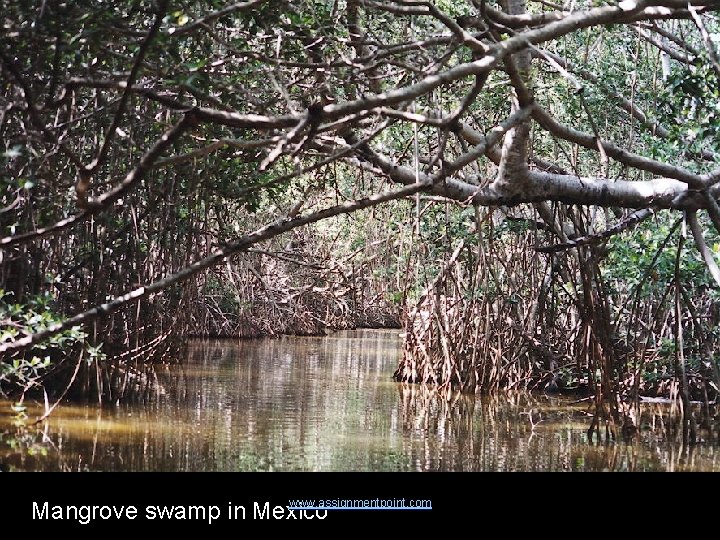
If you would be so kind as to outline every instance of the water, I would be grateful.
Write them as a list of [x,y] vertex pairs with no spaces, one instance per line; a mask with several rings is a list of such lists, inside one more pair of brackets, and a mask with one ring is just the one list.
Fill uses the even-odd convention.
[[[320,337],[295,337],[250,341],[213,340],[192,343],[184,365],[157,368],[158,383],[143,403],[114,405],[62,405],[42,427],[18,429],[10,403],[0,401],[0,466],[12,470],[190,471],[426,471],[702,470],[720,471],[719,445],[706,442],[685,449],[664,437],[665,410],[657,405],[646,409],[639,443],[589,443],[585,432],[590,422],[586,404],[540,395],[513,394],[489,398],[454,395],[445,398],[428,389],[392,382],[391,376],[400,355],[400,342],[396,331],[361,330]],[[31,418],[43,412],[36,406],[28,411]]]

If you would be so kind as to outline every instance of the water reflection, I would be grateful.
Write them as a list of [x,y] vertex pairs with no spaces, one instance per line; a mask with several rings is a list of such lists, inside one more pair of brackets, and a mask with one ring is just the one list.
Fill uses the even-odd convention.
[[[9,403],[0,402],[0,461],[5,468],[29,470],[263,470],[392,470],[507,471],[566,470],[720,470],[717,445],[706,443],[683,449],[663,436],[664,430],[642,430],[640,443],[599,445],[588,443],[586,432],[589,422],[585,406],[543,396],[512,394],[490,399],[452,393],[440,393],[412,385],[395,384],[390,378],[401,350],[396,332],[367,330],[339,333],[320,338],[309,337],[251,341],[206,341],[194,343],[183,366],[157,368],[157,385],[137,403],[106,407],[68,405],[60,408],[41,429],[15,429]],[[662,420],[663,408],[643,409],[645,426]]]
[[403,385],[399,387],[402,405],[406,450],[418,470],[481,471],[640,471],[663,470],[720,470],[720,455],[717,444],[706,443],[683,448],[672,439],[667,439],[664,425],[669,409],[658,405],[641,408],[642,429],[638,441],[599,444],[588,439],[587,432],[590,419],[588,406],[562,398],[515,393],[491,398],[437,392],[415,385]]

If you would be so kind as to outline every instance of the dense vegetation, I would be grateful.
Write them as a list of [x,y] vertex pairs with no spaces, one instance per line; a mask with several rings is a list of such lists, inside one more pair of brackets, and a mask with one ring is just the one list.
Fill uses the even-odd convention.
[[[474,391],[516,388],[583,392],[594,397],[596,412],[591,430],[633,434],[635,406],[641,395],[665,395],[681,402],[685,440],[712,421],[720,384],[718,355],[719,286],[720,78],[718,3],[670,0],[576,1],[566,7],[542,0],[464,1],[277,1],[35,2],[11,0],[0,17],[0,136],[3,167],[0,173],[0,388],[4,393],[118,399],[147,383],[154,363],[176,359],[185,337],[192,335],[247,337],[361,326],[404,326],[405,352],[396,379]],[[699,419],[689,414],[691,399],[704,403]]]

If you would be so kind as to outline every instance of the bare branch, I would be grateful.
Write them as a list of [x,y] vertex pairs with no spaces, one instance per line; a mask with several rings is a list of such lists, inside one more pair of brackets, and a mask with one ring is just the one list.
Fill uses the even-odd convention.
[[685,40],[670,32],[653,22],[652,24],[643,21],[636,24],[639,27],[644,28],[658,34],[674,43],[693,56],[697,56],[699,53],[698,49],[697,49]]
[[[686,183],[691,187],[702,188],[706,183],[701,176],[693,173],[684,168],[664,163],[629,152],[607,141],[602,141],[602,146],[608,156],[624,164],[662,176],[679,180]],[[546,111],[539,106],[533,109],[533,118],[545,129],[557,137],[570,141],[590,149],[597,150],[597,142],[595,136],[580,131],[560,123],[556,120]]]
[[80,159],[62,142],[58,140],[39,115],[40,108],[36,102],[32,91],[16,63],[6,52],[4,47],[4,43],[0,43],[0,58],[4,67],[9,71],[22,91],[26,105],[26,109],[33,127],[42,134],[44,140],[59,148],[62,153],[77,167],[83,167]]
[[677,51],[671,47],[654,38],[648,33],[641,28],[631,27],[636,33],[649,43],[656,47],[658,49],[662,51],[675,60],[681,63],[688,65],[692,63],[691,58]]
[[175,284],[183,282],[196,274],[221,262],[228,257],[247,250],[251,246],[298,227],[339,215],[352,212],[411,195],[429,189],[429,183],[421,182],[394,191],[386,192],[320,210],[304,216],[276,221],[253,232],[222,248],[216,249],[211,255],[199,260],[180,271],[148,285],[137,288],[108,302],[69,318],[61,323],[55,323],[44,330],[0,345],[0,355],[15,354],[73,327],[91,322],[99,317],[109,315],[122,307],[165,289]]
[[190,127],[196,123],[193,113],[189,110],[179,122],[165,133],[142,157],[138,163],[125,177],[122,182],[112,189],[99,197],[88,200],[88,208],[80,213],[60,221],[50,226],[25,233],[0,239],[0,247],[7,247],[39,238],[55,234],[87,219],[93,215],[107,208],[138,183],[153,166],[162,153],[170,146]]
[[695,211],[686,211],[685,217],[690,227],[696,246],[702,257],[711,275],[718,286],[720,286],[720,269],[711,251],[708,247],[704,239],[703,233]]
[[602,232],[573,239],[566,242],[545,246],[536,246],[534,251],[546,253],[554,253],[586,245],[597,244],[630,228],[647,219],[655,214],[655,209],[647,208],[634,212],[618,223]]
[[[585,80],[599,86],[601,85],[600,79],[596,75],[589,71],[578,67],[569,62],[565,59],[551,52],[533,46],[532,50],[535,56],[540,58],[546,61],[571,82],[577,91],[584,86],[567,71],[569,71],[576,74]],[[621,94],[613,91],[608,91],[607,95],[618,101],[619,106],[628,114],[637,120],[654,134],[664,139],[670,138],[671,134],[665,127],[656,120],[650,118],[638,105]],[[715,161],[715,155],[709,151],[704,149],[699,152],[701,158],[710,161]]]
[[[123,116],[131,93],[131,89],[138,75],[139,71],[149,47],[159,30],[167,9],[168,0],[160,0],[157,4],[157,11],[155,19],[140,46],[133,65],[125,82],[125,86],[114,116],[105,134],[104,140],[95,158],[80,174],[80,179],[88,183],[91,181],[90,177],[95,174],[106,158],[108,150]],[[78,190],[78,205],[82,207],[87,203],[87,191],[88,187],[87,183],[82,190]]]
[[688,4],[688,9],[690,12],[693,20],[699,31],[700,31],[703,42],[712,66],[715,72],[718,82],[720,82],[720,64],[715,47],[702,19],[698,14],[697,9],[690,4]]
[[241,12],[266,2],[266,0],[249,0],[246,2],[238,2],[212,12],[203,17],[178,28],[173,29],[172,35],[176,37],[187,35],[222,17],[232,13]]

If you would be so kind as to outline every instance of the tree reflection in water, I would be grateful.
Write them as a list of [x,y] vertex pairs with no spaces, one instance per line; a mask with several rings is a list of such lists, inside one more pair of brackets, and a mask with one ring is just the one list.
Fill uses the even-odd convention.
[[[40,427],[16,421],[10,403],[0,401],[0,462],[5,469],[40,470],[172,471],[478,471],[719,470],[717,433],[702,427],[698,410],[697,432],[700,443],[684,448],[677,441],[671,407],[666,404],[640,404],[638,432],[629,442],[588,440],[589,402],[575,402],[570,398],[538,394],[502,393],[489,397],[394,382],[391,377],[401,348],[397,332],[368,330],[336,333],[329,336],[238,341],[212,340],[193,342],[182,365],[157,366],[149,380],[155,381],[132,400],[117,404],[64,404]],[[42,414],[42,406],[27,403],[30,420]]]

